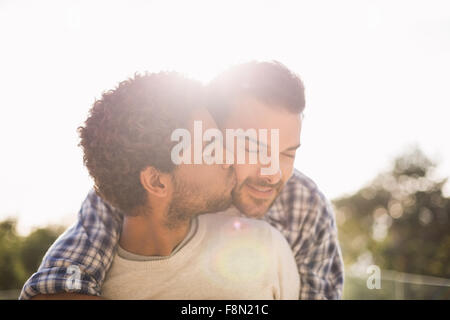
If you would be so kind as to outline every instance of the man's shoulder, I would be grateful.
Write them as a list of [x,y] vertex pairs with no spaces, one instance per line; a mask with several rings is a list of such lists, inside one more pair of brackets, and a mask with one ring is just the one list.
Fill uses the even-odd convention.
[[295,168],[292,175],[289,179],[281,192],[278,199],[282,202],[283,206],[287,206],[291,207],[300,203],[303,206],[310,204],[313,204],[325,206],[328,205],[329,201],[313,179],[296,169]]
[[325,227],[325,226],[334,224],[334,215],[331,203],[313,180],[303,173],[298,170],[294,170],[293,174],[287,182],[265,218],[270,223],[280,229],[285,230],[307,230],[311,231],[320,226]]
[[317,184],[313,179],[302,172],[296,169],[294,169],[292,176],[288,180],[280,195],[288,194],[290,192],[295,192],[299,193],[300,192],[307,193],[311,195],[315,195],[320,197],[324,197],[323,193],[322,193]]

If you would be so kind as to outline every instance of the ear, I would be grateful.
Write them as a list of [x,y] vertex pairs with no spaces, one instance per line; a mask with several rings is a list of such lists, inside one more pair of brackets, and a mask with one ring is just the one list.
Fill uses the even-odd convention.
[[140,172],[140,179],[141,185],[145,188],[147,192],[154,196],[161,197],[166,197],[168,194],[169,184],[171,180],[169,174],[162,173],[153,167],[149,166]]

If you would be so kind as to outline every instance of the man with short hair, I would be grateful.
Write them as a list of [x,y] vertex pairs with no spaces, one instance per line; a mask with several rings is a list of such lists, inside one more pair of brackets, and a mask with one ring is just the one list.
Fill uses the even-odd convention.
[[[299,146],[303,110],[305,105],[303,84],[299,78],[279,62],[250,62],[233,67],[223,73],[208,85],[208,106],[219,127],[224,131],[228,128],[240,128],[279,129],[279,170],[269,175],[261,175],[261,170],[268,164],[234,164],[237,184],[232,193],[234,206],[244,215],[257,218],[262,217],[282,233],[290,245],[296,261],[300,278],[299,299],[339,299],[342,293],[343,281],[343,263],[338,241],[334,214],[330,203],[318,189],[314,182],[299,171],[293,169],[295,151]],[[54,293],[75,292],[86,295],[100,295],[105,275],[111,264],[113,254],[116,250],[120,231],[119,225],[123,215],[120,211],[104,202],[91,192],[85,201],[79,214],[79,222],[90,223],[96,227],[91,230],[78,230],[78,236],[86,240],[75,243],[63,239],[57,241],[53,249],[49,250],[40,269],[27,283],[22,291],[21,298],[30,298],[36,295],[43,296]],[[82,267],[80,287],[75,291],[67,287],[67,269],[60,264],[67,261],[75,262]],[[101,258],[88,259],[89,243],[100,249],[103,254]],[[251,154],[250,141],[246,141],[247,152]],[[214,185],[217,181],[211,181],[208,185]],[[270,147],[271,141],[265,141]]]

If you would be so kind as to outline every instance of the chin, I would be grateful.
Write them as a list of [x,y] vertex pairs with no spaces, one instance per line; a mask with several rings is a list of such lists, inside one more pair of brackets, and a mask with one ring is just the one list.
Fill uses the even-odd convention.
[[276,197],[268,199],[258,199],[253,197],[248,194],[244,193],[237,193],[233,195],[233,203],[236,208],[244,215],[249,218],[262,218],[267,213],[270,208]]
[[256,212],[243,212],[246,217],[249,218],[253,218],[258,219],[263,218],[265,214],[267,211],[262,212],[260,211]]
[[269,203],[270,204],[271,202],[269,200],[267,205],[263,204],[264,205],[260,204],[259,205],[250,200],[246,203],[253,203],[251,204],[250,204],[239,206],[240,211],[247,217],[252,218],[262,218],[268,211],[270,207]]

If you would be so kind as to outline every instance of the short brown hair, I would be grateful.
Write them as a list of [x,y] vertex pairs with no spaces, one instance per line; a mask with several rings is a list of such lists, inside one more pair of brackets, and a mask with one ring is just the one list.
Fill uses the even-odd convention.
[[305,107],[304,85],[299,76],[292,72],[285,66],[281,63],[277,61],[268,61],[262,62],[253,61],[237,65],[228,69],[211,81],[208,87],[208,107],[218,123],[221,123],[229,111],[231,106],[240,98],[245,97],[251,97],[266,103],[279,105],[293,113],[302,113]]
[[132,78],[122,82],[114,89],[103,93],[102,97],[93,104],[84,126],[77,128],[81,138],[80,145],[84,152],[83,161],[94,180],[96,192],[109,203],[128,214],[132,209],[145,204],[146,198],[146,193],[140,182],[140,172],[148,166],[152,166],[162,172],[172,172],[175,166],[170,157],[171,149],[174,143],[170,139],[173,129],[185,127],[192,111],[202,104],[202,87],[200,83],[186,78],[174,72],[162,72],[160,73],[146,73],[142,75],[137,74]]

